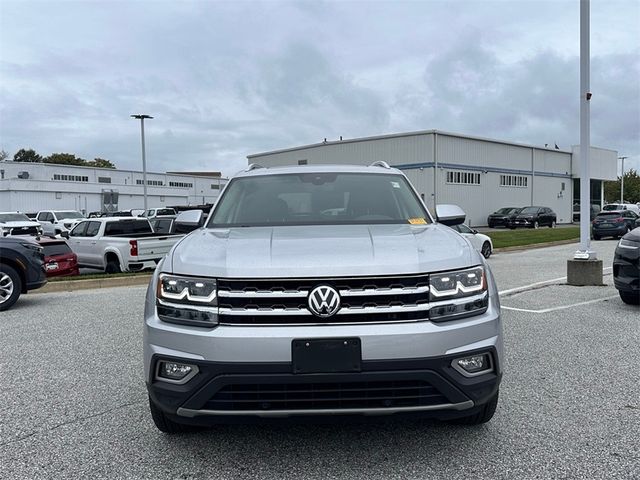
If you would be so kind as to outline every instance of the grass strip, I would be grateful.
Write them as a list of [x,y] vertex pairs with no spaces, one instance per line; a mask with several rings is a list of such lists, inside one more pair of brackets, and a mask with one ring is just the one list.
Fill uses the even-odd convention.
[[494,248],[500,248],[516,246],[522,246],[541,243],[565,240],[579,239],[580,235],[580,231],[579,227],[556,228],[552,229],[546,227],[542,227],[538,229],[520,229],[486,233],[492,240]]
[[48,278],[48,282],[65,281],[78,281],[96,279],[102,279],[124,277],[149,276],[154,272],[150,270],[143,272],[124,272],[112,274],[101,273],[91,274],[84,274],[77,276],[72,276],[52,277]]

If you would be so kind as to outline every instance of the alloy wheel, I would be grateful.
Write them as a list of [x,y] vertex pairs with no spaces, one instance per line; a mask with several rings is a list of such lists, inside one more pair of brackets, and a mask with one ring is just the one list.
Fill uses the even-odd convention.
[[13,281],[10,276],[3,272],[0,272],[0,304],[2,304],[8,300],[12,296],[14,289],[14,285]]

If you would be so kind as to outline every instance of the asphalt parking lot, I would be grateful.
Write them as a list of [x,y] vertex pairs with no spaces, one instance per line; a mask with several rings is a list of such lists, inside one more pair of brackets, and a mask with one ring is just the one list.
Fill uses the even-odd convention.
[[[480,427],[461,427],[426,421],[383,421],[365,424],[220,426],[212,430],[169,437],[156,430],[150,418],[142,373],[141,332],[144,286],[23,296],[14,309],[0,314],[0,479],[35,478],[317,478],[387,479],[392,478],[639,478],[640,466],[640,309],[623,304],[612,285],[611,268],[605,269],[605,287],[578,287],[564,286],[565,264],[577,245],[567,245],[493,255],[489,261],[501,291],[506,345],[506,366],[497,413],[491,422]],[[593,242],[606,267],[610,267],[616,241]]]

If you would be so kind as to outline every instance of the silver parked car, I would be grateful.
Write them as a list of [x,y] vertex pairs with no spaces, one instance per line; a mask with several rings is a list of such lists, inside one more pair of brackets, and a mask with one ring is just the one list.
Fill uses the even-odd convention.
[[370,167],[329,165],[265,169],[252,167],[231,179],[205,224],[177,243],[157,268],[146,295],[144,326],[144,366],[152,417],[157,427],[164,432],[180,432],[194,425],[208,425],[230,420],[331,415],[425,415],[465,424],[480,424],[491,419],[496,408],[503,363],[502,327],[496,283],[482,255],[448,226],[462,223],[465,213],[453,205],[438,205],[434,220],[402,173],[379,161]]

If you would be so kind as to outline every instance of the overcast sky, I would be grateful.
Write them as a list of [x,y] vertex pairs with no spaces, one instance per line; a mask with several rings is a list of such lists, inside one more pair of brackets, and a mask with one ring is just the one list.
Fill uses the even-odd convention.
[[[558,143],[563,150],[579,142],[579,1],[355,1],[239,2],[119,1],[45,2],[0,0],[0,147],[12,155],[20,148],[34,148],[38,153],[69,152],[87,159],[108,158],[120,168],[140,169],[140,123],[128,117],[133,113],[148,113],[156,118],[146,123],[148,167],[151,171],[182,170],[220,170],[229,176],[246,165],[247,154],[334,139],[431,129],[435,129],[541,145]],[[630,158],[625,165],[640,168],[640,1],[592,0],[591,5],[591,125],[592,145],[614,149]]]

